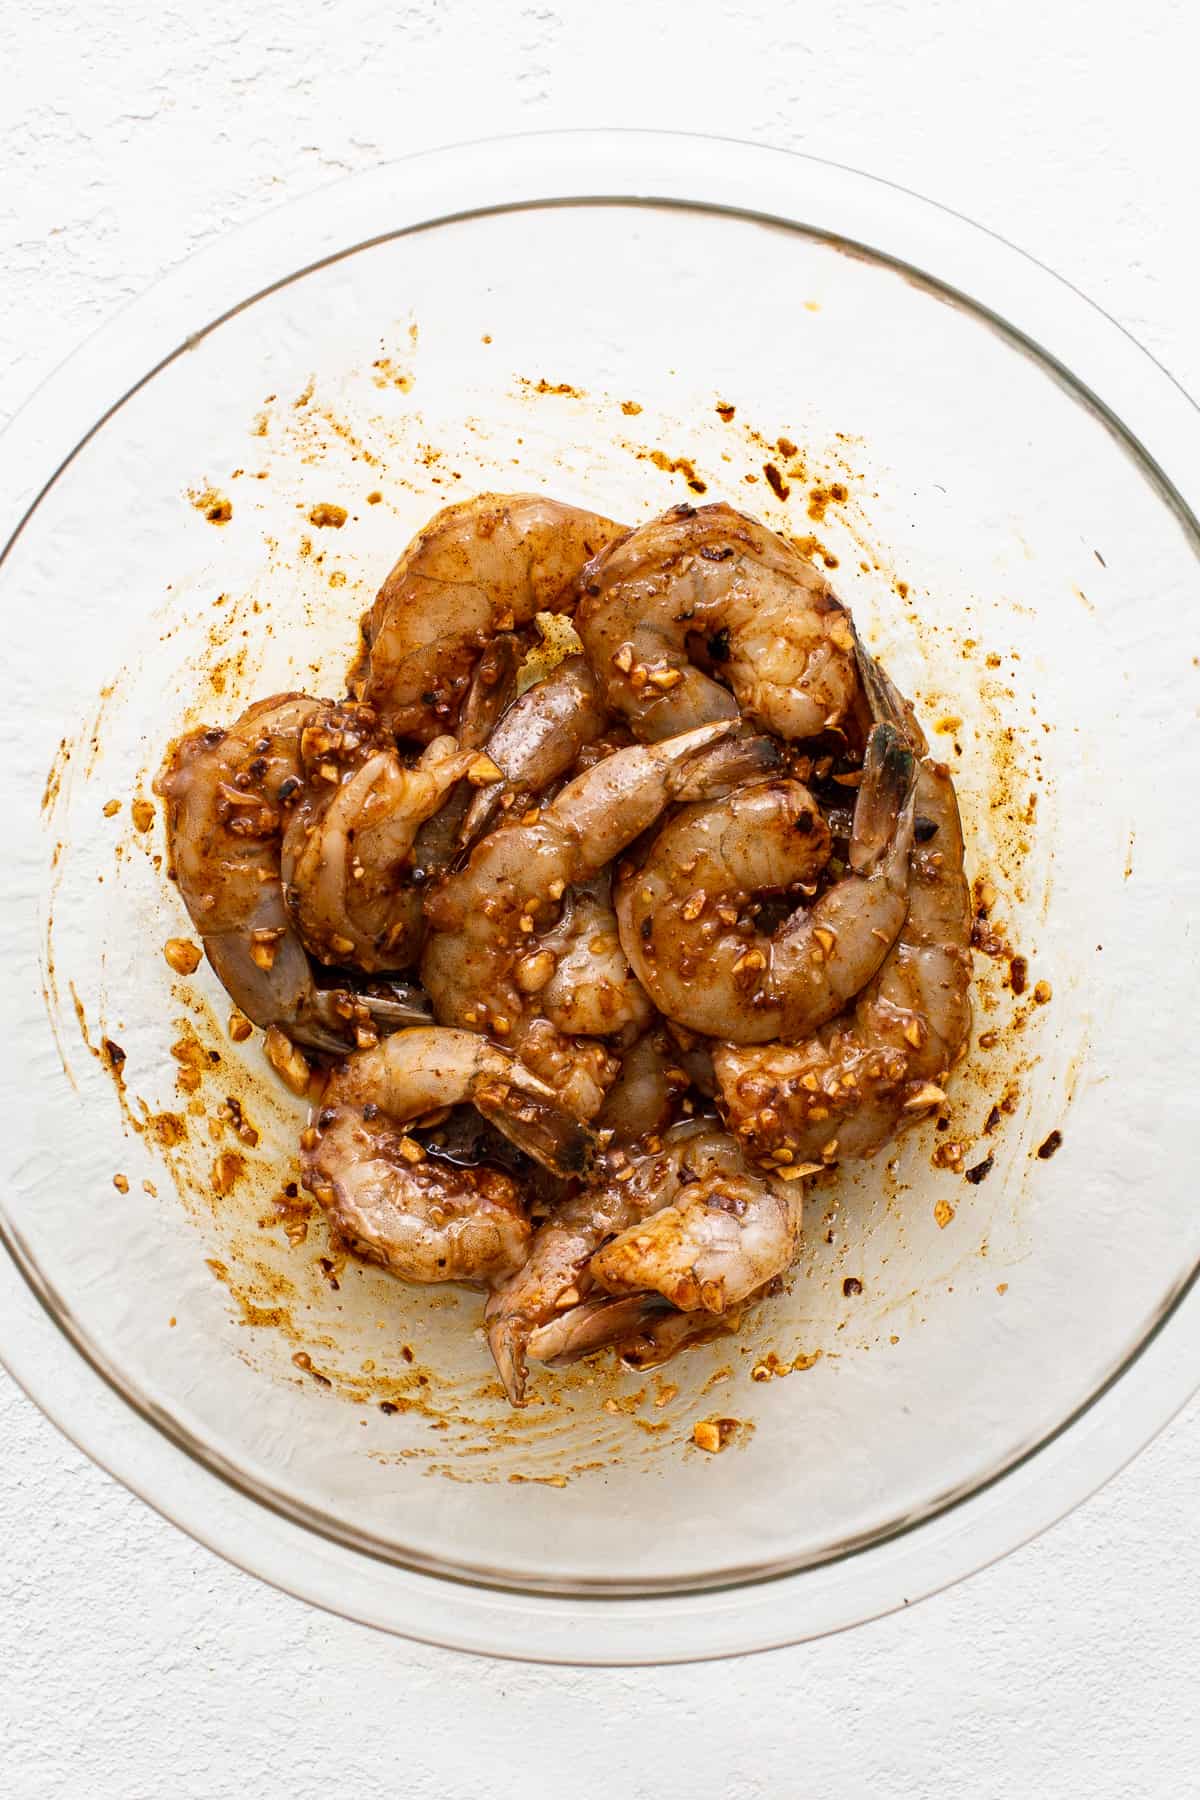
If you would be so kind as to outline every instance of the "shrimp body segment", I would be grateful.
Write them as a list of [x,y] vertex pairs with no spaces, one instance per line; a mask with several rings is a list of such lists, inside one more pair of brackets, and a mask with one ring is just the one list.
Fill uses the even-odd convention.
[[623,716],[640,739],[651,741],[738,714],[788,740],[814,736],[843,719],[858,689],[853,636],[846,611],[816,571],[789,542],[724,503],[695,509],[685,504],[631,532],[606,549],[584,571],[576,625],[609,708]]
[[608,877],[601,876],[566,891],[561,921],[542,936],[535,955],[550,954],[555,960],[554,972],[540,993],[541,1012],[559,1032],[571,1036],[610,1037],[620,1033],[645,1031],[654,1012],[625,955],[610,895]]
[[315,1193],[339,1237],[358,1255],[382,1264],[404,1280],[421,1283],[449,1281],[488,1285],[521,1267],[532,1234],[516,1181],[500,1168],[456,1166],[425,1157],[410,1163],[405,1157],[420,1147],[398,1127],[383,1119],[367,1122],[359,1111],[339,1107],[324,1131],[317,1152],[302,1156],[302,1181]]
[[580,1194],[562,1203],[536,1231],[525,1263],[491,1295],[484,1315],[489,1345],[509,1397],[515,1405],[523,1401],[526,1378],[526,1351],[532,1334],[583,1300],[590,1285],[585,1273],[590,1258],[602,1243],[669,1200],[681,1183],[688,1155],[701,1152],[707,1135],[692,1126],[666,1136],[656,1153],[608,1153],[598,1165],[595,1181]]
[[370,656],[363,695],[396,734],[425,742],[453,730],[478,659],[499,632],[529,635],[538,611],[560,612],[574,605],[577,579],[584,564],[618,534],[620,527],[599,515],[535,495],[484,495],[444,509],[413,540],[384,582],[363,628]]
[[616,1144],[629,1145],[663,1132],[673,1120],[677,1103],[689,1086],[689,1074],[680,1064],[679,1054],[660,1027],[651,1027],[623,1052],[619,1074],[607,1093],[595,1122],[598,1129],[610,1131]]

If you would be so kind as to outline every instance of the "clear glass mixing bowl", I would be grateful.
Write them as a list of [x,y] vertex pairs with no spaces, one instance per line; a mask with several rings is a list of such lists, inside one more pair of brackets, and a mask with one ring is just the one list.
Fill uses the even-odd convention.
[[[10,1029],[5,1101],[18,1152],[0,1200],[6,1246],[0,1350],[52,1417],[154,1504],[243,1565],[349,1615],[468,1648],[578,1660],[656,1660],[759,1647],[845,1624],[913,1598],[1019,1542],[1104,1478],[1180,1404],[1195,1377],[1200,1222],[1185,1173],[1196,1122],[1195,1086],[1178,1042],[1196,1007],[1199,848],[1185,826],[1197,780],[1197,534],[1185,496],[1200,463],[1196,414],[1160,370],[1071,290],[977,228],[864,176],[744,146],[637,134],[570,134],[445,151],[355,179],[262,222],[179,272],[95,339],[38,396],[2,447],[3,489],[17,529],[0,569],[8,633],[4,776],[15,833],[2,909]],[[206,967],[181,980],[160,949],[187,921],[162,869],[161,821],[144,805],[163,746],[185,723],[231,719],[249,698],[287,687],[339,691],[360,615],[401,545],[438,505],[478,490],[532,487],[634,522],[684,498],[727,499],[808,542],[954,765],[986,919],[972,1053],[954,1084],[950,1122],[817,1184],[791,1289],[726,1338],[650,1377],[588,1366],[538,1377],[538,1404],[510,1413],[489,1370],[476,1295],[407,1288],[331,1252],[322,1222],[291,1202],[298,1106],[226,1028],[228,1005]],[[738,1422],[721,1456],[692,1446],[698,1418]],[[260,1135],[247,1145],[228,1123],[231,1095]]]

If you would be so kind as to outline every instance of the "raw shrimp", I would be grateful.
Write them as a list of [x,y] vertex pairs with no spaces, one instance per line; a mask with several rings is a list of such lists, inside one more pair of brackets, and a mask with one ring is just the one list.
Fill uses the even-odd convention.
[[486,494],[442,510],[411,543],[384,582],[363,628],[370,658],[362,697],[376,707],[394,733],[427,742],[454,729],[461,702],[479,657],[499,631],[529,637],[538,611],[560,612],[574,605],[577,578],[585,563],[622,529],[604,517],[539,496]]
[[870,1155],[906,1124],[917,1121],[944,1100],[943,1082],[964,1051],[970,1028],[970,899],[963,867],[962,831],[953,786],[945,766],[925,758],[919,764],[915,788],[916,840],[911,859],[908,914],[896,942],[854,1009],[799,1045],[718,1045],[713,1054],[725,1114],[755,1162],[795,1165],[817,1157],[825,1162]]
[[421,887],[413,882],[413,849],[419,827],[436,814],[458,782],[478,769],[487,780],[495,766],[477,751],[460,749],[454,738],[435,738],[412,767],[405,767],[394,748],[380,747],[348,774],[335,762],[307,759],[306,793],[294,811],[283,840],[281,866],[287,903],[308,949],[324,963],[353,963],[367,971],[409,968],[419,957],[423,919]]
[[471,802],[462,831],[462,843],[470,845],[489,827],[501,806],[541,792],[570,768],[583,747],[603,731],[607,715],[599,697],[597,682],[585,657],[577,654],[566,657],[549,675],[531,685],[509,708],[487,742],[487,752],[502,772],[502,779],[480,789]]
[[154,787],[166,800],[167,850],[182,896],[212,966],[236,1005],[259,1027],[277,1026],[299,1042],[336,1052],[373,1040],[376,1026],[410,1024],[429,1018],[423,1003],[360,996],[341,988],[318,989],[308,956],[286,910],[280,876],[280,845],[285,823],[304,787],[301,735],[319,718],[333,731],[339,756],[358,755],[369,736],[371,715],[294,693],[257,702],[228,730],[200,728],[173,744]]
[[802,1217],[802,1194],[799,1184],[746,1169],[745,1173],[719,1172],[685,1186],[676,1201],[626,1229],[591,1257],[588,1268],[597,1285],[614,1294],[656,1292],[682,1312],[702,1310],[719,1316],[789,1267],[799,1245]]
[[507,1053],[474,1034],[430,1028],[399,1033],[350,1059],[331,1076],[316,1120],[302,1136],[302,1178],[321,1204],[339,1235],[355,1250],[410,1281],[493,1283],[522,1265],[532,1233],[515,1180],[498,1168],[464,1167],[432,1158],[404,1128],[425,1116],[468,1101],[522,1150],[561,1176],[586,1172],[593,1152],[592,1133],[557,1104],[552,1093]]
[[547,1019],[542,996],[557,972],[558,952],[546,944],[567,888],[588,882],[673,801],[716,791],[760,767],[775,754],[757,740],[738,741],[732,757],[721,743],[733,730],[729,723],[717,723],[654,746],[631,746],[610,756],[567,784],[550,804],[497,827],[475,847],[465,868],[450,875],[425,903],[429,931],[421,966],[423,983],[442,1023],[485,1031],[505,1041],[582,1117],[593,1117],[618,1067],[600,1042],[578,1043]]
[[768,934],[755,926],[756,898],[799,890],[810,893],[830,854],[830,833],[812,796],[799,781],[781,780],[688,808],[663,827],[641,862],[624,867],[615,890],[624,953],[658,1009],[693,1031],[741,1044],[805,1037],[835,1015],[871,980],[898,934],[907,911],[915,761],[897,726],[881,721],[871,731],[854,814],[848,871],[809,906],[801,905]]
[[575,623],[609,708],[624,716],[640,740],[651,741],[738,714],[788,740],[814,736],[841,721],[855,697],[858,683],[850,618],[827,584],[791,544],[726,504],[695,508],[684,504],[637,529],[602,551],[583,573]]
[[786,1268],[796,1254],[801,1218],[801,1194],[790,1182],[767,1179],[749,1168],[733,1138],[707,1119],[674,1127],[651,1150],[607,1152],[592,1187],[560,1206],[535,1235],[526,1264],[491,1297],[486,1313],[489,1341],[509,1397],[518,1405],[524,1394],[525,1360],[567,1360],[645,1329],[655,1314],[680,1304],[707,1314],[701,1329],[710,1329],[721,1313]]
[[[702,1162],[711,1142],[722,1140],[736,1152],[731,1140],[710,1121],[703,1126],[687,1125],[667,1135],[653,1151],[611,1150],[601,1158],[593,1185],[560,1205],[535,1234],[526,1262],[490,1298],[484,1316],[490,1348],[511,1401],[519,1405],[524,1397],[526,1347],[532,1334],[561,1314],[580,1305],[591,1285],[585,1273],[590,1258],[605,1240],[667,1202],[685,1180],[690,1158]],[[555,1356],[564,1349],[556,1337]]]

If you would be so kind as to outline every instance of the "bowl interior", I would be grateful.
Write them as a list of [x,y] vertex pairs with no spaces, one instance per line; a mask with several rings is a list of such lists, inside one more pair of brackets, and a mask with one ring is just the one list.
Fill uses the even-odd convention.
[[[801,231],[683,205],[569,204],[475,215],[363,247],[258,298],[174,359],[115,412],[54,483],[0,572],[12,640],[11,770],[45,801],[5,901],[17,954],[41,959],[17,1022],[31,1067],[29,1149],[1,1201],[12,1240],[95,1361],[195,1454],[297,1519],[404,1563],[517,1587],[633,1592],[708,1585],[819,1562],[870,1542],[974,1490],[1061,1426],[1137,1350],[1200,1254],[1200,1221],[1175,1174],[1186,1118],[1162,1021],[1164,973],[1181,1015],[1198,983],[1185,935],[1200,890],[1200,856],[1178,823],[1194,729],[1196,547],[1138,453],[1079,391],[1027,346],[911,274]],[[954,769],[986,918],[971,1053],[954,1080],[947,1129],[915,1131],[874,1162],[824,1176],[808,1199],[806,1247],[786,1292],[724,1338],[647,1377],[591,1365],[537,1376],[536,1404],[511,1413],[489,1368],[475,1294],[410,1288],[339,1255],[293,1189],[299,1106],[269,1076],[258,1043],[234,1044],[216,978],[173,976],[160,947],[188,924],[168,880],[150,783],[166,742],[187,723],[230,721],[250,698],[291,687],[340,692],[361,613],[402,545],[438,506],[483,489],[540,489],[634,522],[681,500],[726,499],[796,537],[829,574]],[[738,1421],[721,1457],[691,1446],[697,1418]],[[233,1134],[230,1096],[260,1135],[252,1147]],[[328,505],[346,509],[342,526],[313,522]]]

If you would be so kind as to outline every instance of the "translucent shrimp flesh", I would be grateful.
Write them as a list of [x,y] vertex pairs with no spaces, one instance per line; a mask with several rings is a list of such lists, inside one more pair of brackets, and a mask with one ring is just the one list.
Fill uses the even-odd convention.
[[571,768],[583,747],[601,734],[607,718],[591,668],[582,655],[570,655],[515,700],[487,740],[488,755],[501,771],[501,778],[481,788],[473,797],[461,831],[463,844],[472,844],[498,817],[502,806],[520,811]]
[[945,1100],[944,1082],[965,1051],[971,1021],[970,896],[963,865],[963,837],[954,789],[946,767],[925,757],[918,766],[915,793],[915,843],[911,858],[908,910],[903,927],[878,972],[852,1009],[798,1044],[718,1045],[713,1055],[724,1113],[755,1164],[778,1166],[870,1156],[899,1130],[925,1117]]
[[587,1171],[596,1147],[591,1132],[558,1104],[551,1092],[507,1053],[475,1034],[428,1028],[399,1033],[350,1059],[330,1077],[319,1112],[302,1137],[302,1175],[341,1238],[353,1249],[413,1282],[457,1281],[487,1286],[514,1272],[524,1260],[532,1233],[517,1181],[499,1167],[466,1167],[432,1156],[407,1128],[426,1117],[467,1102],[524,1152],[560,1176],[577,1176]]
[[[660,1011],[692,1031],[737,1043],[757,1043],[806,1036],[839,1012],[872,978],[895,939],[907,912],[915,759],[895,726],[880,722],[871,733],[856,804],[848,872],[809,903],[830,852],[831,834],[810,792],[796,780],[778,780],[688,808],[668,822],[641,858],[624,864],[615,891],[622,945],[639,980]],[[759,929],[756,916],[762,898],[793,895],[801,901],[771,932]]]
[[[730,750],[723,744],[733,727],[720,722],[659,744],[621,749],[574,779],[547,805],[498,826],[475,847],[464,869],[452,873],[425,903],[429,932],[421,965],[422,982],[442,1023],[487,1033],[507,1043],[583,1117],[593,1117],[619,1067],[598,1037],[577,1038],[553,1025],[542,997],[556,975],[560,951],[551,946],[567,890],[590,881],[674,800],[721,790],[761,766],[764,751],[758,740],[739,740]],[[592,1008],[586,964],[577,973],[584,990],[574,1004]],[[609,971],[611,951],[606,944],[602,970]]]
[[698,508],[682,505],[629,533],[602,551],[585,569],[575,623],[609,709],[623,716],[641,740],[651,741],[737,714],[787,740],[811,737],[843,720],[859,688],[849,616],[818,572],[789,542],[725,504]]
[[585,563],[622,529],[599,515],[540,496],[485,494],[442,510],[413,540],[384,582],[363,628],[369,659],[362,695],[396,734],[425,742],[453,731],[479,657],[500,632],[530,638],[537,613],[566,611],[574,606],[578,576]]
[[524,1395],[527,1360],[567,1360],[640,1328],[663,1307],[706,1312],[708,1324],[790,1265],[798,1247],[802,1206],[801,1188],[787,1179],[770,1179],[749,1168],[736,1142],[712,1120],[675,1126],[649,1149],[607,1151],[590,1186],[557,1209],[535,1234],[526,1263],[490,1298],[486,1315],[490,1346],[510,1398],[519,1405]]
[[361,996],[345,986],[318,987],[311,962],[285,904],[280,866],[282,832],[306,785],[301,736],[314,721],[336,719],[342,754],[357,755],[371,728],[370,715],[297,694],[283,694],[253,704],[230,729],[201,728],[173,744],[155,785],[165,799],[169,858],[183,899],[213,968],[235,1004],[255,1025],[280,1028],[298,1042],[336,1052],[373,1040],[376,1029],[428,1019],[424,1002]]
[[323,962],[344,965],[350,962],[367,971],[409,969],[419,957],[423,924],[423,889],[414,879],[414,848],[420,827],[436,815],[458,783],[478,769],[483,780],[495,769],[489,759],[447,737],[433,740],[413,765],[407,767],[394,748],[381,747],[369,753],[358,768],[345,772],[337,762],[317,758],[283,839],[281,869],[287,901],[307,948]]

